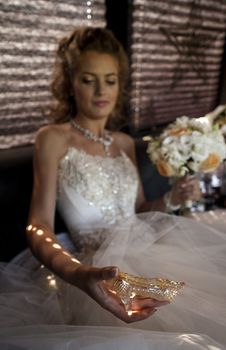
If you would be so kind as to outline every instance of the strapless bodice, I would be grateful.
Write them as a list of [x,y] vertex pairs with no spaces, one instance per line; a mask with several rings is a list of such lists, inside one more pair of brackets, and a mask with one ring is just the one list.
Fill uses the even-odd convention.
[[137,194],[138,182],[137,172],[135,167],[127,155],[123,152],[115,158],[109,157],[94,156],[74,147],[70,147],[65,155],[59,162],[58,175],[58,208],[70,232],[93,229],[116,223],[122,219],[131,216],[135,211],[135,203]]

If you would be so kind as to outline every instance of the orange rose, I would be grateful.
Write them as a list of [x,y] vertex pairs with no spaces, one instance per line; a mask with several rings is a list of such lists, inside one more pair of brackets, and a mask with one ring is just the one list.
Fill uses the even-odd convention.
[[164,161],[161,160],[156,163],[156,165],[157,169],[160,174],[161,175],[166,177],[173,176],[174,174],[173,168],[167,163]]
[[200,170],[204,172],[210,172],[214,170],[218,167],[220,163],[220,159],[219,155],[215,154],[216,153],[211,153],[207,158],[207,159],[202,162],[200,166]]

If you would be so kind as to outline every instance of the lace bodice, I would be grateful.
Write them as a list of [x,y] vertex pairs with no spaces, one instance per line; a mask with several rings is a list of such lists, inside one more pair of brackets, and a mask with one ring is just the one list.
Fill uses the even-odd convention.
[[70,231],[83,231],[101,227],[115,223],[120,220],[134,214],[138,183],[137,173],[135,168],[131,161],[124,152],[115,158],[109,157],[93,156],[82,150],[70,147],[65,155],[61,160],[59,164],[58,175],[58,206],[67,226]]

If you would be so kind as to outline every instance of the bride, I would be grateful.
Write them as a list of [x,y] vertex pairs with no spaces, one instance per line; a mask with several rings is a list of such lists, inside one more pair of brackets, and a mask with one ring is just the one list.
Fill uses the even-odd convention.
[[[199,195],[197,184],[193,179],[185,179],[175,185],[170,194],[171,202],[161,199],[150,203],[145,200],[136,165],[134,142],[128,135],[118,132],[109,131],[118,119],[126,93],[126,82],[128,70],[127,58],[120,44],[108,30],[96,28],[76,29],[70,36],[60,40],[51,90],[57,102],[52,111],[55,122],[40,129],[36,138],[34,160],[34,184],[27,233],[27,237],[32,253],[26,251],[19,255],[9,265],[1,267],[0,324],[0,344],[2,349],[165,349],[223,349],[226,345],[226,313],[225,309],[226,291],[226,235],[192,220],[164,213],[179,206],[187,199],[197,199]],[[147,297],[131,299],[129,310],[109,287],[108,280],[119,276],[120,272],[126,272],[136,276],[164,278],[185,283],[185,287],[173,302]],[[54,216],[56,204],[68,228],[69,234],[54,235]]]

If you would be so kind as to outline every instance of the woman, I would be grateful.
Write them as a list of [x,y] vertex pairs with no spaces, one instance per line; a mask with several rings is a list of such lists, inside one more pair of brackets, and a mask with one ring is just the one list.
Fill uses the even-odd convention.
[[[24,266],[21,272],[14,264],[3,270],[2,277],[6,291],[13,290],[13,296],[6,292],[0,319],[5,328],[25,324],[45,324],[45,335],[39,348],[51,348],[49,332],[58,338],[58,347],[63,349],[68,347],[65,326],[58,328],[46,325],[59,323],[101,326],[93,329],[84,327],[80,330],[88,337],[92,336],[92,345],[97,336],[102,341],[113,338],[109,348],[116,348],[119,343],[121,348],[137,348],[155,348],[157,343],[163,349],[174,349],[178,346],[189,348],[192,339],[192,348],[205,347],[215,343],[205,336],[194,336],[188,341],[175,333],[205,333],[219,342],[226,342],[224,331],[226,324],[223,308],[225,297],[225,279],[222,274],[226,264],[224,257],[226,243],[225,235],[189,220],[159,213],[176,208],[187,199],[197,199],[199,193],[193,180],[187,178],[174,188],[166,200],[146,202],[137,172],[133,139],[121,132],[112,132],[108,129],[118,117],[125,95],[125,88],[128,68],[126,56],[121,46],[108,30],[85,28],[77,30],[60,42],[58,51],[52,90],[58,102],[52,113],[57,123],[42,128],[37,134],[34,159],[34,185],[27,234],[29,245],[37,260],[30,258],[29,252],[13,262]],[[106,281],[118,276],[119,270],[133,274],[148,277],[163,277],[186,282],[187,286],[173,303],[147,298],[133,298],[128,312],[118,296],[112,293]],[[54,217],[56,202],[71,236],[63,235],[58,240],[54,234]],[[28,345],[32,333],[26,327],[18,331],[14,328],[14,344]],[[162,331],[161,340],[158,333],[124,329],[123,321],[133,323],[135,328]],[[9,333],[12,341],[12,330],[4,329],[5,335],[4,341],[7,345]],[[74,338],[82,349],[84,339],[78,336]],[[43,329],[35,327],[36,334],[43,334]],[[120,328],[103,328],[103,326],[119,326]],[[148,212],[136,216],[134,212]],[[99,343],[97,348],[108,348]],[[164,305],[157,313],[157,308]]]

